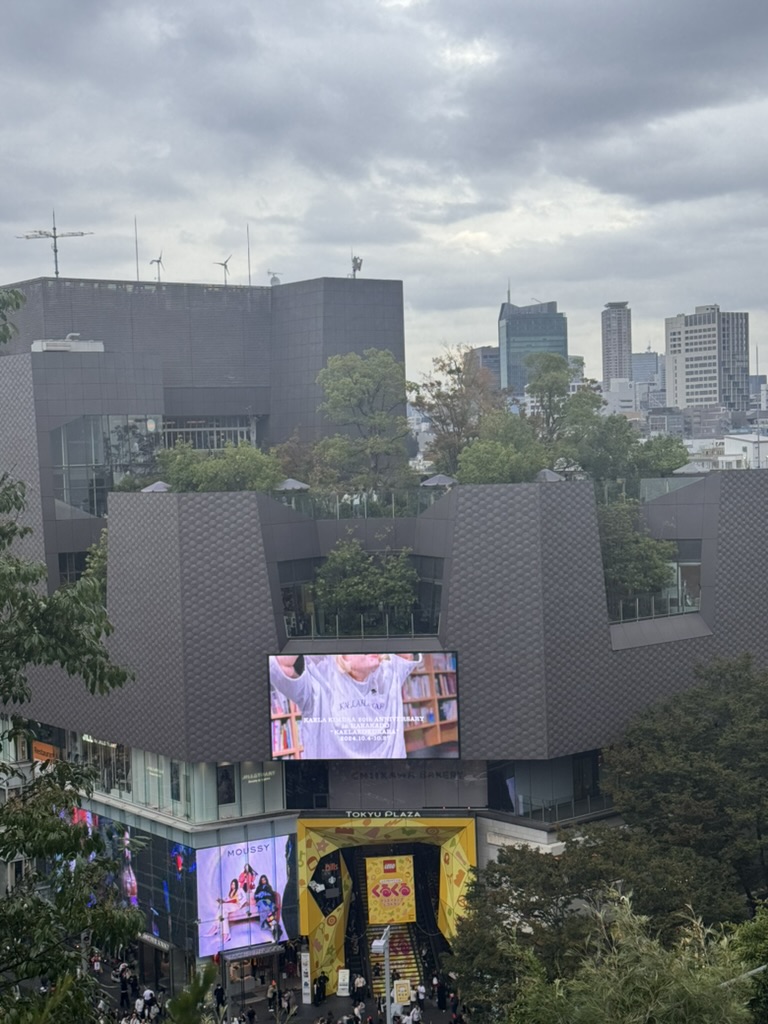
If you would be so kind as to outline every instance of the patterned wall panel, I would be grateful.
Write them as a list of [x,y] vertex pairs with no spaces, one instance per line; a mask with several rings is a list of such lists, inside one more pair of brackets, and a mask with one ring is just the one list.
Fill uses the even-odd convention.
[[276,626],[268,582],[257,495],[253,493],[180,495],[183,628],[190,757],[194,760],[214,761],[269,758],[269,701],[267,675],[267,655],[278,650]]
[[18,544],[19,554],[37,561],[45,561],[42,508],[38,462],[38,435],[35,417],[31,356],[27,354],[0,357],[0,474],[7,473],[14,479],[25,483],[27,504],[24,519],[34,532]]
[[540,503],[538,484],[511,486],[458,487],[455,492],[455,521],[452,540],[450,573],[443,597],[442,638],[447,648],[459,651],[460,724],[462,757],[486,757],[489,750],[498,750],[498,757],[536,757],[546,733]]

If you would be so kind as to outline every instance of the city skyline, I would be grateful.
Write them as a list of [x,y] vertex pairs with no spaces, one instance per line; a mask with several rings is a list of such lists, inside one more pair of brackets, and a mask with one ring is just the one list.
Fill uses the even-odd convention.
[[753,347],[765,348],[768,308],[760,271],[768,237],[765,143],[755,130],[768,108],[768,72],[762,59],[768,35],[768,11],[755,0],[743,0],[738,11],[718,0],[703,22],[691,0],[632,8],[599,2],[577,11],[564,0],[508,6],[492,0],[475,7],[422,0],[384,0],[361,7],[344,0],[318,4],[311,20],[291,8],[235,3],[224,16],[199,0],[180,3],[141,0],[128,11],[109,3],[65,8],[45,0],[23,5],[15,0],[6,9],[7,56],[1,74],[7,100],[2,155],[4,200],[0,205],[0,273],[5,283],[54,274],[49,241],[23,238],[32,231],[50,231],[56,209],[61,275],[81,278],[136,279],[135,216],[141,280],[154,281],[162,253],[162,280],[247,285],[249,232],[252,283],[267,285],[274,270],[287,282],[352,273],[351,254],[363,258],[362,277],[404,280],[408,374],[417,379],[443,343],[493,344],[499,307],[509,289],[513,304],[556,301],[569,320],[569,350],[584,355],[590,376],[601,377],[599,310],[616,295],[632,306],[635,350],[663,350],[665,317],[709,303],[750,312]]

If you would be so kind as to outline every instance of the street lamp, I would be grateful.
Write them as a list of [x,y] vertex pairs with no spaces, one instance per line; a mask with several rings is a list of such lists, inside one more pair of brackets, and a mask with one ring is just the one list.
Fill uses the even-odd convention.
[[380,938],[374,939],[371,945],[371,950],[373,954],[384,954],[385,993],[386,1007],[386,1024],[392,1024],[392,1008],[391,985],[390,958],[390,926],[387,924]]

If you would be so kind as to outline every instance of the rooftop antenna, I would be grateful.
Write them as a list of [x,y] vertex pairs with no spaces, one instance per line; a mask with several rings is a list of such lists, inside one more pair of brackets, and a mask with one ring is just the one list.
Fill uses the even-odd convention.
[[274,286],[282,284],[278,275],[281,272],[275,272],[271,270],[268,270],[267,273],[270,278],[270,285]]
[[213,261],[214,265],[218,265],[222,267],[224,276],[224,286],[227,287],[227,281],[229,273],[228,264],[232,257],[232,253],[223,261]]
[[76,231],[64,232],[58,232],[55,220],[55,209],[52,214],[52,230],[35,230],[16,237],[29,240],[47,238],[52,239],[52,249],[54,256],[54,261],[55,277],[59,278],[58,249],[58,239],[64,237],[80,237],[93,234],[93,232]]
[[511,278],[508,277],[507,296],[507,304],[511,304]]
[[247,248],[248,283],[250,288],[252,283],[251,274],[251,256],[250,239],[249,224],[246,224]]
[[363,262],[362,258],[353,254],[351,256],[352,274],[352,278],[355,279],[358,272],[360,272],[362,268]]
[[543,302],[535,297],[531,297],[532,301],[536,302],[538,304],[544,304]]
[[165,268],[162,259],[163,253],[162,249],[158,258],[153,259],[149,261],[151,265],[156,265],[157,275],[157,282],[160,283],[161,279],[161,268]]
[[136,273],[136,278],[137,282],[140,280],[139,263],[138,231],[137,226],[137,217],[134,215],[134,229],[135,251]]

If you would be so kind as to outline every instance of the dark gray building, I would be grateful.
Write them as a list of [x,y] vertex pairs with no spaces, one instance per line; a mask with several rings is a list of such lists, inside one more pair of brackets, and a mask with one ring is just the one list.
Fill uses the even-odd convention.
[[[402,282],[326,278],[271,287],[243,287],[42,278],[15,284],[26,296],[25,306],[14,318],[19,333],[0,352],[0,388],[7,399],[0,404],[0,456],[30,486],[30,510],[39,539],[44,538],[51,582],[72,577],[82,565],[83,551],[98,538],[109,490],[156,445],[186,439],[199,448],[215,448],[244,439],[257,444],[276,444],[295,433],[306,442],[337,430],[317,411],[323,397],[315,378],[331,356],[373,348],[387,349],[404,362]],[[20,445],[28,455],[20,462]]]
[[526,306],[517,306],[508,301],[501,305],[498,324],[499,338],[501,387],[517,397],[523,397],[527,380],[525,361],[529,355],[541,353],[553,353],[568,359],[567,319],[564,314],[557,311],[557,302],[544,302]]
[[[141,945],[143,977],[156,985],[220,950],[226,961],[271,962],[272,947],[247,913],[224,924],[218,903],[247,858],[272,857],[267,875],[281,878],[278,938],[314,934],[312,972],[334,974],[353,900],[341,896],[365,868],[351,853],[344,863],[335,850],[348,841],[389,856],[393,843],[409,843],[425,877],[437,864],[438,842],[461,871],[490,859],[505,841],[553,842],[556,823],[611,810],[600,789],[600,748],[616,739],[635,712],[693,684],[695,664],[751,650],[762,664],[768,657],[759,599],[768,570],[762,512],[768,502],[768,473],[754,470],[647,483],[644,510],[652,533],[675,542],[674,580],[657,596],[613,601],[605,590],[593,486],[583,481],[419,489],[409,507],[342,496],[333,504],[313,495],[109,493],[108,600],[114,655],[136,675],[121,691],[99,698],[56,670],[33,670],[28,714],[46,751],[94,765],[98,780],[87,810],[94,822],[115,819],[147,840],[130,867],[148,926]],[[156,435],[189,437],[207,448],[242,436],[278,440],[299,425],[313,437],[321,429],[313,380],[329,354],[375,346],[402,352],[402,302],[399,282],[312,281],[269,290],[42,280],[22,285],[29,296],[12,349],[0,358],[0,465],[29,484],[30,555],[48,558],[52,578],[77,574],[76,557],[95,537],[111,481]],[[406,758],[305,760],[282,741],[301,715],[270,693],[268,658],[281,655],[305,667],[323,657],[382,656],[382,664],[416,653],[426,668],[406,698],[411,743]],[[343,630],[313,602],[314,571],[337,543],[354,536],[368,552],[408,550],[419,580],[417,603],[406,623],[368,617]],[[309,882],[326,887],[321,910],[309,904]],[[380,702],[377,687],[367,683],[354,700]],[[314,836],[334,854],[315,858]],[[321,882],[342,872],[342,887]],[[423,934],[443,928],[432,918]],[[439,742],[417,742],[433,731]]]

